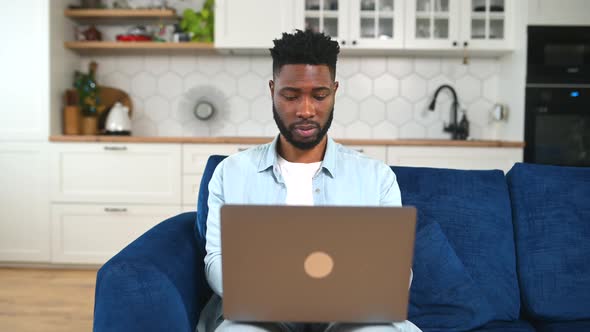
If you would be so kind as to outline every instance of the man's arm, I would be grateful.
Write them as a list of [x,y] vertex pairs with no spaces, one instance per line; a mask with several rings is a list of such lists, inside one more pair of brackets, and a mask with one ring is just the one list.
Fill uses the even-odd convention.
[[209,209],[207,221],[206,244],[206,255],[204,260],[205,264],[205,273],[209,284],[212,290],[221,297],[223,293],[222,286],[222,266],[221,245],[220,222],[220,207],[224,204],[223,187],[223,166],[224,162],[222,161],[215,170],[209,183],[209,188],[208,205]]

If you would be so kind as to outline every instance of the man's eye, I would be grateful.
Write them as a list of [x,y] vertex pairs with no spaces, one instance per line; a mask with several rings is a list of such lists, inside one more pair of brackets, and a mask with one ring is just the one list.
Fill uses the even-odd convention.
[[320,101],[325,99],[325,97],[326,99],[328,95],[317,95],[314,97],[316,100],[320,100]]
[[293,101],[293,100],[297,99],[297,96],[293,96],[283,95],[284,98],[289,101]]

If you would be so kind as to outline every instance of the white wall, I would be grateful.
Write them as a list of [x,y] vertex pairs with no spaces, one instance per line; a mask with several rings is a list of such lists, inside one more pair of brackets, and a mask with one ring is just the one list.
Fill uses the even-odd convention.
[[528,0],[529,4],[529,14],[528,23],[531,25],[590,25],[590,1],[586,0]]

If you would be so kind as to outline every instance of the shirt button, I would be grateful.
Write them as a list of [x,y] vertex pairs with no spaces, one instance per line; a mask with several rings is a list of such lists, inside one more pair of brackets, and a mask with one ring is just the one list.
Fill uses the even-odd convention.
[[316,191],[314,192],[319,193],[320,191],[320,189],[318,188],[314,190]]

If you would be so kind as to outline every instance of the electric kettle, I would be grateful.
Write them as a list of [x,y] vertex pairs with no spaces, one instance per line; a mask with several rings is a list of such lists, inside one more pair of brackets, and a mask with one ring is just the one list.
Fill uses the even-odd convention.
[[110,110],[105,122],[105,134],[110,135],[131,135],[131,121],[129,115],[129,108],[123,105],[119,102],[116,102]]

